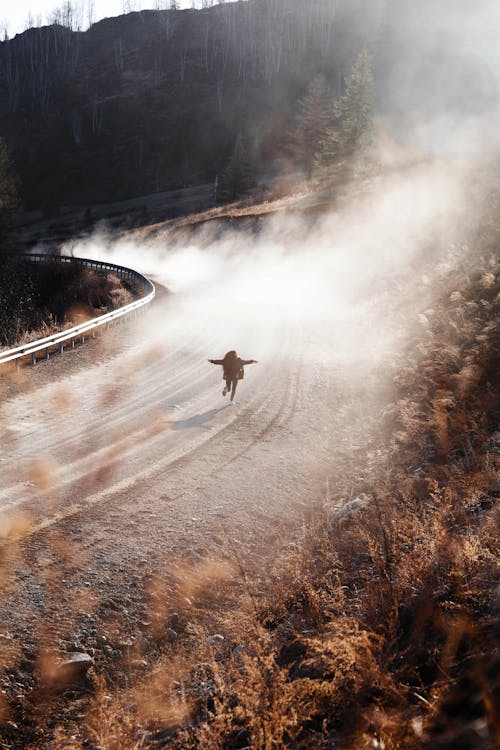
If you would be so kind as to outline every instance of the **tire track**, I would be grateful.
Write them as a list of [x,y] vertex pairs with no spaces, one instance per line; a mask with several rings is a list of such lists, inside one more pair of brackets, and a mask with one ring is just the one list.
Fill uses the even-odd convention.
[[[205,478],[221,476],[257,445],[288,425],[299,399],[301,363],[291,365],[285,354],[291,349],[287,332],[270,332],[264,341],[263,351],[274,355],[264,369],[257,365],[241,406],[219,410],[205,422],[195,420],[214,411],[216,400],[214,390],[223,387],[216,369],[199,370],[211,341],[180,356],[169,355],[145,369],[136,382],[133,397],[101,411],[91,411],[68,438],[65,426],[47,439],[36,429],[49,421],[35,423],[35,434],[29,448],[30,456],[45,452],[49,445],[56,458],[63,456],[54,498],[19,483],[2,488],[4,499],[23,502],[23,509],[32,515],[32,525],[18,544],[13,544],[12,584],[6,583],[0,609],[3,619],[16,630],[29,629],[31,621],[64,639],[72,625],[64,616],[68,598],[87,588],[99,600],[103,591],[120,599],[126,589],[122,573],[137,573],[155,565],[162,548],[173,549],[192,533],[202,540],[204,527],[193,528],[191,515],[200,515],[202,524],[212,525],[217,516],[211,505],[199,504]],[[162,430],[147,421],[168,409],[174,397],[183,399],[179,413],[168,414],[173,428]],[[96,463],[106,468],[107,449],[118,454],[117,465],[98,477]],[[238,514],[238,497],[226,499]],[[69,460],[64,460],[73,449],[79,452]],[[242,462],[239,472],[250,467],[249,462]],[[66,546],[66,552],[60,553],[62,541]],[[121,571],[117,579],[109,572]]]
[[[79,516],[83,517],[105,502],[109,505],[128,501],[128,497],[139,483],[143,487],[158,484],[166,474],[179,469],[187,470],[190,463],[207,455],[214,445],[216,449],[212,458],[214,465],[209,475],[215,474],[242,456],[274,428],[280,425],[294,407],[297,396],[297,385],[300,374],[297,370],[296,375],[287,378],[285,389],[277,411],[270,409],[277,404],[273,387],[283,376],[279,371],[273,379],[268,380],[270,387],[263,398],[259,391],[242,413],[233,413],[229,422],[209,434],[200,433],[186,444],[175,446],[162,458],[141,468],[136,472],[91,494],[86,493],[95,467],[75,480],[68,480],[68,488],[58,502],[60,510],[36,522],[30,531],[29,537],[33,538],[57,525]],[[151,451],[153,443],[158,443],[161,448],[162,436],[152,436],[152,441],[139,442],[135,448],[138,456]],[[235,452],[228,461],[223,458],[228,451],[241,443],[245,446]],[[262,414],[265,418],[265,425],[256,431],[255,424]],[[248,432],[253,435],[247,440]],[[32,502],[36,506],[37,498]],[[30,541],[24,543],[29,547]],[[273,416],[268,418],[270,412]]]

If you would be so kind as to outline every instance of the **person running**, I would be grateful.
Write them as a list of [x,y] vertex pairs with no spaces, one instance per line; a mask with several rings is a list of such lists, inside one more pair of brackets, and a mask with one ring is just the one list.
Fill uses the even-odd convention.
[[244,366],[247,365],[257,363],[257,360],[242,360],[234,349],[226,353],[223,359],[208,359],[209,362],[216,365],[222,365],[223,369],[223,378],[226,382],[222,392],[223,397],[230,392],[230,402],[233,403],[238,381],[244,378]]

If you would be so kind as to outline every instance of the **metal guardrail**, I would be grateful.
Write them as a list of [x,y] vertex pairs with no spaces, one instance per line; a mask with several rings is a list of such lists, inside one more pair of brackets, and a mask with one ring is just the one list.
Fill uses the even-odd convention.
[[144,296],[135,301],[115,310],[84,322],[80,324],[43,338],[8,350],[0,351],[0,365],[30,356],[33,365],[37,360],[37,353],[43,351],[47,360],[50,355],[50,350],[56,347],[55,351],[62,353],[66,343],[73,347],[78,339],[83,343],[87,332],[94,336],[96,329],[113,322],[142,308],[153,300],[155,293],[155,287],[151,281],[137,272],[126,267],[110,263],[70,256],[64,256],[33,253],[35,254],[18,254],[12,257],[20,260],[38,263],[73,263],[95,270],[111,272],[121,278],[137,283],[143,290]]

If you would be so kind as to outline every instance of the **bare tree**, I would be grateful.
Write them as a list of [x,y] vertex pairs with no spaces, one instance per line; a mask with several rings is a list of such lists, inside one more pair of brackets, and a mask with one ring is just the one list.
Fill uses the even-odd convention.
[[224,81],[225,80],[221,79],[218,81],[217,92],[217,100],[219,108],[219,111],[222,112],[223,108],[223,97],[224,85]]
[[61,26],[72,31],[79,31],[83,28],[84,6],[83,2],[74,4],[69,0],[65,0],[61,5],[53,9],[48,18],[49,25],[54,25]]
[[74,142],[77,146],[81,144],[81,139],[82,121],[81,112],[73,108],[71,115],[72,133]]
[[183,51],[180,63],[180,79],[183,83],[184,80],[186,63],[187,59],[187,42],[184,43]]
[[2,73],[7,86],[9,108],[12,113],[17,111],[20,103],[23,87],[23,80],[21,75],[20,62],[16,53],[12,40],[7,40],[2,47]]
[[173,37],[175,33],[176,23],[176,14],[172,11],[177,9],[172,7],[172,3],[171,2],[170,9],[163,14],[164,22],[163,27],[167,42],[170,41]]
[[91,115],[91,126],[93,134],[100,135],[102,131],[103,123],[103,111],[102,104],[95,97],[92,102]]
[[95,9],[94,0],[88,0],[87,7],[87,24],[89,28],[93,25],[94,21],[95,13]]
[[122,38],[120,37],[114,41],[113,46],[114,62],[117,69],[122,70],[123,68],[123,47]]
[[122,10],[124,14],[140,11],[142,9],[142,5],[141,0],[122,0]]

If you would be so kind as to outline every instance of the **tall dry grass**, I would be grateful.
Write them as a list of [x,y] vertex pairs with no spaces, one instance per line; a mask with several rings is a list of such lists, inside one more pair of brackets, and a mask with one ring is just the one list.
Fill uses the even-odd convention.
[[[421,329],[394,365],[395,399],[384,415],[369,466],[346,468],[350,475],[316,504],[265,578],[230,547],[232,564],[202,563],[195,569],[178,566],[167,581],[160,575],[150,582],[150,633],[156,645],[153,654],[132,648],[118,668],[92,672],[86,696],[73,705],[59,692],[34,699],[28,713],[32,737],[44,726],[43,746],[55,750],[143,750],[161,747],[191,750],[317,748],[400,750],[492,750],[500,745],[498,619],[498,569],[499,331],[500,284],[498,254],[491,233],[480,239],[473,253],[456,252],[438,272],[440,293],[432,309],[424,312]],[[348,485],[355,500],[339,513]]]
[[268,591],[268,603],[250,617],[238,635],[246,648],[235,659],[234,652],[216,663],[218,691],[208,712],[194,717],[200,724],[193,730],[182,730],[164,746],[179,748],[394,748],[495,748],[500,740],[498,622],[498,505],[499,314],[500,286],[497,256],[475,257],[474,261],[452,262],[443,279],[444,292],[435,307],[426,336],[405,354],[397,373],[399,397],[387,413],[385,457],[369,487],[363,482],[363,494],[347,513],[334,512],[340,497],[332,497],[318,509],[301,546],[276,575]]
[[52,263],[37,264],[18,258],[7,256],[0,259],[0,348],[23,344],[50,334],[61,328],[70,326],[125,305],[132,301],[137,292],[134,286],[110,273],[106,274],[76,265]]

